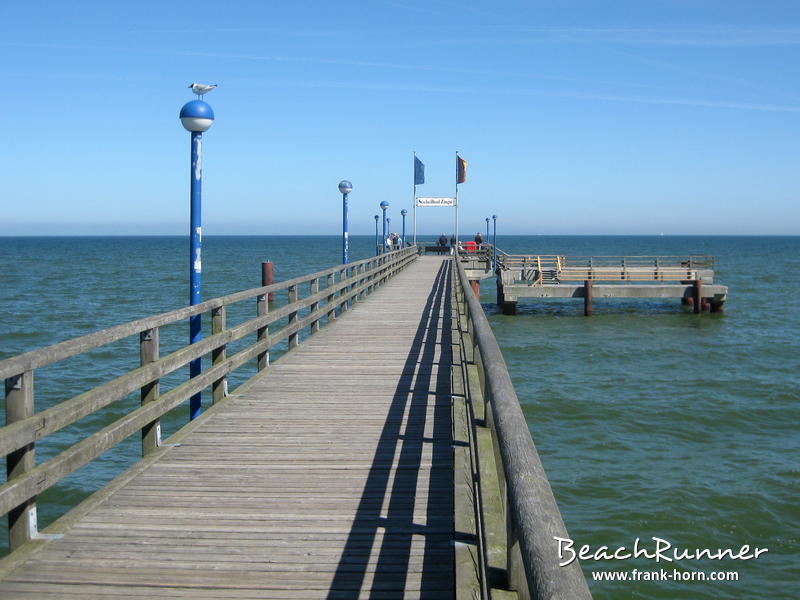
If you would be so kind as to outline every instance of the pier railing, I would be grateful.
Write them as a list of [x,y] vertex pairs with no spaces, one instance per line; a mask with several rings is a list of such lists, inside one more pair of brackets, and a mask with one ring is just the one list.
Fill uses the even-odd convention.
[[708,281],[709,277],[713,277],[714,257],[703,255],[677,256],[576,256],[529,254],[509,254],[498,250],[497,260],[498,266],[504,270],[512,270],[521,273],[520,279],[532,281],[535,283],[551,281],[635,281],[645,282],[694,280],[700,277]]
[[[0,515],[9,514],[9,546],[12,551],[37,536],[36,513],[36,496],[133,434],[141,430],[143,456],[160,447],[160,418],[195,395],[210,387],[213,403],[221,402],[227,394],[227,375],[249,362],[256,361],[258,372],[268,367],[270,348],[287,339],[289,352],[299,345],[299,332],[307,327],[311,335],[417,258],[417,248],[411,247],[376,257],[334,267],[305,276],[216,298],[199,304],[127,323],[0,361],[0,377],[5,380],[6,408],[6,425],[0,428],[0,453],[6,456],[8,480],[0,488]],[[110,381],[39,412],[34,411],[34,372],[38,369],[132,336],[138,336],[140,350],[134,359],[140,366]],[[141,397],[141,405],[98,431],[73,444],[39,465],[35,462],[35,443],[137,391]],[[160,357],[159,328],[210,312],[211,336]],[[196,359],[211,354],[211,367],[160,395],[159,380]],[[229,329],[226,325],[227,307],[244,301],[255,301],[254,317]],[[255,336],[250,345],[228,357],[226,346],[249,335]],[[288,303],[272,310],[268,302],[268,294],[285,291]],[[269,326],[280,321],[286,323],[278,330],[270,333]]]
[[[477,448],[480,487],[475,493],[479,506],[476,512],[479,527],[478,538],[483,540],[480,552],[480,562],[489,587],[502,586],[517,592],[520,599],[551,600],[561,599],[580,600],[592,598],[578,562],[560,567],[555,537],[569,538],[567,531],[531,435],[500,349],[479,301],[474,294],[461,261],[455,259],[455,299],[454,316],[458,322],[473,419],[472,430]],[[488,451],[486,436],[481,437],[481,428],[488,429],[490,441]],[[496,490],[489,489],[490,482],[496,482]]]

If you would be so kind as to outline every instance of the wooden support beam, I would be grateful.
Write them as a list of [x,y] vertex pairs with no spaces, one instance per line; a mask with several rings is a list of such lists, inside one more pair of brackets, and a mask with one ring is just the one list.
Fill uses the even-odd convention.
[[[298,298],[298,292],[297,285],[293,285],[288,288],[288,295],[287,304],[291,305],[297,302]],[[298,333],[296,332],[289,335],[288,342],[288,346],[289,350],[296,348],[298,345]],[[298,311],[292,311],[288,317],[288,325],[291,326],[297,321],[298,315]]]
[[[336,318],[336,313],[335,308],[333,304],[334,294],[330,293],[327,297],[327,306],[331,308],[327,313],[327,317],[329,322]],[[327,275],[327,288],[330,289],[334,286],[335,282],[335,276],[332,272],[331,274]]]
[[[211,310],[212,320],[212,335],[222,333],[226,328],[226,306],[222,306]],[[227,394],[227,374],[212,383],[212,402],[216,404],[222,400]],[[212,351],[212,365],[216,366],[222,363],[226,360],[226,345],[222,345]]]
[[[159,328],[154,328],[140,332],[140,362],[141,366],[157,361],[160,357]],[[156,419],[141,429],[141,440],[142,456],[146,456],[157,449],[161,442],[161,434],[160,419]],[[140,389],[141,406],[143,406],[158,399],[160,388],[159,380],[157,379],[145,385]]]
[[[257,317],[265,316],[268,312],[268,296],[265,294],[257,296]],[[270,357],[269,356],[269,350],[267,350],[258,354],[257,359],[257,370],[261,371],[265,369],[269,366]],[[269,326],[258,328],[257,333],[257,342],[264,342],[269,336]]]
[[[319,278],[314,278],[310,283],[310,294],[313,295],[319,293]],[[320,322],[318,318],[312,322],[310,332],[312,335],[320,331]],[[310,312],[313,313],[317,311],[320,302],[313,302],[310,307]]]
[[[5,379],[6,419],[7,425],[34,415],[34,402],[33,371],[25,371],[24,373]],[[37,532],[37,514],[36,499],[35,495],[8,511],[8,533],[9,547],[12,551],[34,538]],[[28,473],[36,467],[35,458],[35,445],[31,443],[6,455],[7,475],[8,481]]]

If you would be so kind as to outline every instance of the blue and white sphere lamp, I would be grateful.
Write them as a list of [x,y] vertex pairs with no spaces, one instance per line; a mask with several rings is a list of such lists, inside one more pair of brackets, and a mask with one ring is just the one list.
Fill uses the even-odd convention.
[[343,264],[349,264],[349,242],[348,219],[348,197],[353,188],[351,182],[347,180],[342,180],[337,187],[342,195],[343,211],[343,226],[342,249],[342,260]]
[[[214,122],[214,112],[209,104],[201,100],[192,100],[183,105],[179,114],[180,121],[185,129],[191,133],[190,205],[190,232],[189,265],[190,277],[189,304],[194,305],[201,303],[201,274],[202,270],[201,249],[202,233],[201,212],[202,164],[202,133],[208,130]],[[190,344],[201,341],[201,315],[195,315],[190,318]],[[196,394],[190,398],[190,420],[195,418],[201,414],[201,394]],[[190,362],[190,378],[200,375],[202,369],[200,357]]]
[[388,224],[387,219],[387,210],[389,206],[389,201],[383,201],[379,204],[383,212],[383,236],[381,244],[385,251],[386,247],[387,231]]

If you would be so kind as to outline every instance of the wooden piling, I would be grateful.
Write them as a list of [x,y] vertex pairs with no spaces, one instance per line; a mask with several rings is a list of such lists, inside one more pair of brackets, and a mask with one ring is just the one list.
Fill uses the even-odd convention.
[[476,297],[480,300],[480,281],[476,280],[469,280],[469,283]]
[[[270,285],[274,283],[274,266],[272,261],[262,262],[262,281],[261,285],[264,286]],[[273,292],[268,292],[268,302],[273,302],[274,298]]]
[[584,280],[584,316],[592,316],[593,312],[593,284],[592,280]]
[[503,286],[500,280],[500,278],[498,275],[496,283],[496,302],[498,306],[502,308],[504,301],[504,293]]
[[693,310],[694,314],[700,314],[702,310],[702,283],[701,279],[693,280],[694,289],[693,306]]

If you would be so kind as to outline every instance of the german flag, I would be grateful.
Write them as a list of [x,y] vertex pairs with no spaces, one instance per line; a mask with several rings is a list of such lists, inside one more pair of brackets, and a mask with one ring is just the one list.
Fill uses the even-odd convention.
[[456,154],[456,165],[457,183],[464,183],[466,180],[466,171],[467,165],[466,161],[462,158]]

